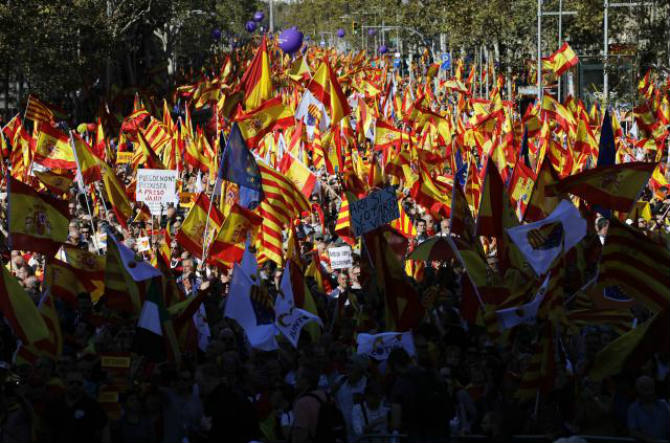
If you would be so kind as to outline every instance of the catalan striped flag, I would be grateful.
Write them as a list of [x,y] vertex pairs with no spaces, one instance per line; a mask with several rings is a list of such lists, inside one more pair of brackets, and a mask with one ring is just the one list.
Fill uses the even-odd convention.
[[289,179],[257,158],[257,162],[260,172],[263,191],[265,198],[261,201],[260,214],[263,219],[260,234],[260,251],[266,258],[279,264],[283,264],[282,232],[285,227],[289,226],[292,220],[299,217],[302,213],[310,210],[309,203],[306,198]]
[[664,245],[656,243],[647,237],[638,229],[625,225],[612,218],[610,224],[602,252],[599,268],[599,283],[605,286],[618,286],[631,296],[655,312],[667,309],[670,304],[670,252]]
[[40,194],[29,186],[9,176],[8,183],[9,205],[8,209],[9,229],[9,245],[11,249],[19,249],[38,252],[52,256],[67,239],[70,216],[68,211],[67,202],[48,195]]
[[398,202],[399,211],[400,217],[390,222],[391,227],[393,228],[401,234],[406,238],[414,238],[417,234],[416,229],[410,218],[405,211],[400,200]]
[[349,193],[343,193],[342,196],[335,228],[335,232],[338,236],[338,237],[351,246],[355,245],[355,240],[351,226],[351,216],[349,207],[350,203],[349,198],[356,199],[353,195],[349,196]]
[[36,123],[44,123],[48,124],[53,121],[54,117],[53,111],[45,104],[32,94],[28,96],[28,98],[25,111],[24,118],[32,120]]
[[156,154],[160,156],[167,145],[171,141],[171,136],[167,127],[162,122],[152,117],[151,118],[145,129],[141,130],[147,143]]
[[244,98],[245,108],[250,111],[256,109],[265,101],[272,97],[272,87],[270,71],[270,62],[268,54],[266,36],[264,35],[260,46],[256,51],[254,58],[242,77],[241,82],[244,87]]

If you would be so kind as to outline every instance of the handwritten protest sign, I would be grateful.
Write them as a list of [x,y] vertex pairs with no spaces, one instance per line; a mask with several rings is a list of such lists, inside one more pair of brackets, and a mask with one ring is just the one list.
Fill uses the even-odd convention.
[[388,188],[374,192],[364,198],[351,203],[350,208],[352,227],[354,235],[359,236],[400,217],[396,195],[392,186]]
[[350,246],[344,246],[329,248],[328,251],[332,269],[342,269],[351,268],[353,265],[353,261],[352,252]]
[[161,212],[161,206],[165,207],[169,203],[177,201],[176,190],[177,170],[138,169],[137,174],[136,201],[140,201],[145,203],[149,209],[152,215],[159,215]]

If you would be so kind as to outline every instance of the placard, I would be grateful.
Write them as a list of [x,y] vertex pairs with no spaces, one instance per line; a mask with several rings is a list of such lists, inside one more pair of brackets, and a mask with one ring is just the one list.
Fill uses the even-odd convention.
[[161,206],[165,209],[168,203],[174,203],[177,198],[176,192],[177,170],[138,169],[137,174],[136,197],[136,201],[140,201],[145,203],[153,216],[161,215]]
[[353,267],[353,262],[352,251],[350,247],[345,245],[344,246],[329,248],[328,251],[331,263],[331,269],[345,269]]
[[353,232],[355,236],[359,236],[400,217],[397,199],[394,188],[389,187],[382,190],[376,191],[362,199],[350,203],[350,212]]

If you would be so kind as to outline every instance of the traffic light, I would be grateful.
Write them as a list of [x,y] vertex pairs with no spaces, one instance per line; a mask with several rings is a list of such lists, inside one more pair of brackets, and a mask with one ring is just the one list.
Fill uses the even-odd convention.
[[357,30],[358,24],[356,21],[352,21],[351,26],[351,31],[353,35],[357,34]]

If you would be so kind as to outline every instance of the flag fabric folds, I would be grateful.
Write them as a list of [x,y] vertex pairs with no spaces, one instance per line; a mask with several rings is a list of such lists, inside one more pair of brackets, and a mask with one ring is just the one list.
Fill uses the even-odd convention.
[[640,302],[655,313],[670,306],[670,251],[663,245],[655,242],[647,237],[639,230],[612,219],[609,226],[602,252],[599,268],[599,280],[600,286],[614,288],[619,287],[624,293]]
[[252,154],[249,150],[243,138],[238,125],[234,124],[229,135],[221,163],[218,176],[217,184],[223,179],[236,183],[240,188],[240,203],[244,208],[254,209],[264,199],[260,172],[257,164]]
[[519,249],[538,276],[544,274],[558,256],[569,250],[581,240],[586,234],[586,222],[581,216],[578,210],[569,201],[563,200],[549,216],[543,220],[506,229],[509,236]]
[[39,252],[52,257],[58,249],[67,239],[70,216],[68,210],[67,202],[48,195],[40,194],[29,186],[8,176],[9,206],[8,214],[9,222],[9,234],[10,248]]

